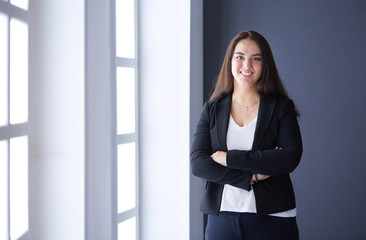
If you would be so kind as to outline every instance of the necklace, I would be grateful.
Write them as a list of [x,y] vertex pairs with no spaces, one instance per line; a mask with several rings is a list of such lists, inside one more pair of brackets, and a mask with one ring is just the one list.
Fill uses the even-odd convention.
[[233,99],[236,104],[237,104],[241,107],[245,109],[247,110],[245,111],[249,111],[249,107],[250,108],[256,105],[259,101],[259,98],[253,105],[249,106],[244,106],[240,104],[234,99]]

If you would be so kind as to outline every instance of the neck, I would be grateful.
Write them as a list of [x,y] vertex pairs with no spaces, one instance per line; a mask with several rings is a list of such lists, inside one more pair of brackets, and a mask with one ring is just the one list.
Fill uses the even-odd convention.
[[233,99],[240,104],[245,106],[250,105],[257,101],[260,97],[260,95],[257,91],[255,87],[253,88],[236,88],[234,87],[233,95]]

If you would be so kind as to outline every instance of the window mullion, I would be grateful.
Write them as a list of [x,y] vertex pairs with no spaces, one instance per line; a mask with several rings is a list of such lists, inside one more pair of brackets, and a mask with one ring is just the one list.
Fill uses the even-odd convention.
[[137,67],[137,62],[135,58],[134,59],[128,58],[126,58],[116,57],[116,66],[119,67],[127,67],[136,69]]
[[9,3],[10,2],[5,2],[0,0],[0,12],[2,12],[6,14],[10,17],[14,17],[20,20],[28,23],[29,21],[30,16],[29,11],[23,9],[15,6]]
[[136,133],[132,133],[130,134],[126,134],[118,135],[117,138],[117,145],[120,144],[128,143],[137,142],[137,135]]
[[124,212],[118,214],[118,218],[117,219],[118,223],[120,223],[129,219],[137,216],[137,214],[138,208],[136,207],[131,209],[130,209]]
[[0,127],[0,140],[4,140],[16,137],[23,136],[27,135],[29,130],[28,131],[29,127],[28,121],[27,123],[16,124],[14,125],[9,125],[4,127]]

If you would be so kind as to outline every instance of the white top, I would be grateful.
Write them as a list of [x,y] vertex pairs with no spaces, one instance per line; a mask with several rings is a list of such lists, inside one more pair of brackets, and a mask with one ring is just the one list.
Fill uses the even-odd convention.
[[[254,191],[252,190],[249,191],[226,184],[224,186],[222,198],[220,211],[242,212],[251,213],[256,213],[256,207]],[[230,116],[229,124],[227,134],[227,146],[228,150],[236,149],[237,150],[251,150],[254,139],[254,135],[257,121],[257,118],[250,123],[242,127],[238,126],[231,115]],[[279,213],[271,214],[271,216],[284,217],[296,217],[296,207],[294,209]]]

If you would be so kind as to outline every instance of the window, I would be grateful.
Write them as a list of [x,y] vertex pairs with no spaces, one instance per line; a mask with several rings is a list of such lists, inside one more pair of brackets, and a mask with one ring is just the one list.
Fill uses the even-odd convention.
[[9,1],[0,1],[0,108],[0,240],[17,239],[29,239],[28,206],[28,41],[29,21],[28,0],[11,0]]
[[116,0],[115,3],[116,49],[116,105],[117,127],[116,132],[117,142],[117,188],[118,230],[118,239],[129,240],[134,240],[139,238],[138,229],[139,204],[138,195],[138,126],[138,100],[137,55],[137,0]]

